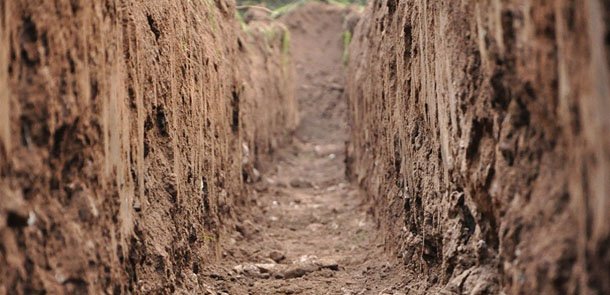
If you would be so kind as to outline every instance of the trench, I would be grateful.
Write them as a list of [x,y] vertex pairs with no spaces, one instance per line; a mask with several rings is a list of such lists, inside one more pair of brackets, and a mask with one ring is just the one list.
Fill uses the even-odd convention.
[[377,223],[372,214],[372,206],[358,186],[348,180],[346,170],[346,142],[350,136],[347,118],[345,46],[346,18],[357,11],[352,7],[345,7],[310,3],[278,19],[290,30],[291,52],[296,72],[294,77],[300,120],[290,143],[277,149],[267,162],[259,163],[262,170],[259,180],[252,184],[253,190],[251,209],[238,220],[236,231],[231,234],[223,253],[224,259],[220,264],[207,267],[202,273],[212,293],[232,294],[391,294],[399,289],[400,264],[385,253],[383,242],[378,233]]
[[609,14],[603,0],[511,1],[459,1],[371,0],[362,8],[360,0],[300,0],[271,10],[244,0],[0,0],[0,294],[348,294],[610,294],[610,147]]

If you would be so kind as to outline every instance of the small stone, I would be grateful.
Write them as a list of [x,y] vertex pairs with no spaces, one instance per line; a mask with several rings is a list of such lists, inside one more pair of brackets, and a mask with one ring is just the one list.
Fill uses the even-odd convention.
[[334,271],[338,271],[339,270],[339,266],[337,262],[335,260],[327,258],[321,258],[323,259],[319,259],[316,263],[322,269],[329,269]]
[[279,263],[285,259],[286,258],[284,254],[278,251],[271,251],[269,255],[270,258],[277,263]]
[[270,273],[275,269],[276,265],[275,263],[258,263],[260,264],[255,264],[255,265],[259,270],[262,273]]
[[257,278],[268,278],[270,274],[262,274],[257,266],[253,264],[242,264],[235,266],[233,269],[234,272],[238,274],[242,274],[246,276]]
[[253,181],[256,182],[260,181],[261,177],[261,175],[259,171],[255,168],[254,167],[252,172],[253,176]]
[[305,264],[297,264],[288,268],[284,273],[283,276],[284,279],[288,279],[301,277],[312,272],[318,271],[320,269],[318,265],[309,263]]
[[27,221],[28,226],[31,226],[35,224],[37,219],[36,216],[36,214],[32,211],[30,211],[29,214]]
[[59,271],[54,274],[54,277],[57,283],[62,284],[66,281],[66,278],[64,274],[60,271]]
[[137,197],[134,201],[133,206],[133,208],[136,212],[140,212],[141,210],[141,204],[139,199]]
[[313,187],[312,183],[306,180],[299,178],[295,178],[297,179],[292,179],[290,182],[290,186],[294,188],[309,188]]

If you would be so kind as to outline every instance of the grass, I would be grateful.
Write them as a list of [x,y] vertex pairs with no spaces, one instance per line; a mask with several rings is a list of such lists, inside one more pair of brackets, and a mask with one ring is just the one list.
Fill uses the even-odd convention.
[[290,50],[291,37],[288,29],[284,29],[284,32],[282,36],[282,53],[285,54],[289,54]]
[[238,12],[237,14],[236,12],[236,18],[238,21],[242,30],[243,31],[247,34],[249,34],[249,27],[247,23],[245,21],[243,17],[242,13]]
[[308,1],[306,0],[301,0],[294,2],[281,6],[278,7],[272,10],[271,17],[274,19],[279,18],[279,17],[288,13],[299,7]]
[[290,57],[290,48],[291,38],[290,33],[288,29],[284,28],[283,31],[281,49],[281,58],[282,70],[285,71],[287,69]]
[[345,7],[351,5],[356,5],[361,9],[366,5],[366,0],[303,0],[299,0],[292,2],[276,6],[271,3],[264,1],[258,0],[260,1],[242,1],[237,7],[241,9],[251,6],[255,6],[264,7],[270,10],[270,14],[271,18],[276,19],[290,12],[308,2],[320,2],[327,3],[341,7]]
[[275,26],[268,26],[261,29],[265,37],[265,40],[268,46],[271,46],[273,43],[276,37],[276,29],[273,27]]
[[352,35],[350,31],[344,31],[342,35],[343,39],[343,57],[342,55],[343,64],[346,65],[349,61],[349,46],[351,42],[352,38]]

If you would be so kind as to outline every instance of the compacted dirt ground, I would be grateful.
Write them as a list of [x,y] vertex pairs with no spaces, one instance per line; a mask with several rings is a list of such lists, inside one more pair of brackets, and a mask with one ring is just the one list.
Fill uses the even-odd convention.
[[253,211],[242,219],[231,238],[225,242],[224,261],[222,265],[209,267],[200,278],[204,278],[210,294],[324,294],[402,294],[391,292],[398,278],[391,269],[395,270],[399,267],[393,264],[393,260],[382,253],[382,246],[375,237],[375,225],[368,209],[370,204],[365,203],[358,189],[347,182],[344,176],[344,145],[339,143],[318,145],[312,142],[303,142],[297,139],[293,145],[278,152],[274,160],[275,166],[256,184],[252,201]]

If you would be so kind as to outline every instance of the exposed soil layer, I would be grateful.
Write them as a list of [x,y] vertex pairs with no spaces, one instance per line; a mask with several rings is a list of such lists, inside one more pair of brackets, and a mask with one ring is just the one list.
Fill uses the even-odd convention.
[[258,151],[267,152],[271,142],[280,142],[296,125],[296,109],[289,75],[291,63],[282,48],[283,28],[273,28],[278,37],[268,38],[263,34],[240,35],[233,1],[73,1],[0,1],[0,294],[28,293],[170,293],[184,291],[202,293],[196,274],[220,255],[219,243],[225,228],[233,228],[234,209],[246,193],[242,182],[257,174],[248,159],[256,159]]
[[546,5],[538,1],[459,1],[371,0],[362,18],[353,8],[308,1],[273,22],[265,9],[251,7],[240,24],[233,1],[183,0],[134,1],[120,0],[0,0],[0,294],[10,294],[434,294],[610,294],[610,149],[609,6],[600,0],[558,0]]
[[348,152],[349,173],[377,203],[375,213],[382,222],[386,248],[402,259],[409,269],[421,276],[421,281],[411,289],[432,293],[436,286],[449,293],[496,294],[502,290],[514,294],[606,294],[610,292],[610,219],[610,115],[610,82],[608,68],[608,6],[602,1],[554,1],[544,4],[537,1],[413,1],[375,0],[370,3],[355,32],[350,52],[348,86],[351,137]]
[[248,176],[247,182],[251,182],[256,178],[254,169],[264,169],[265,163],[269,162],[273,152],[290,141],[299,121],[297,102],[295,98],[295,84],[293,60],[290,50],[291,36],[286,27],[280,22],[270,21],[266,16],[258,19],[251,19],[243,25],[238,44],[240,61],[238,74],[238,83],[241,83],[237,98],[242,100],[236,102],[239,106],[240,126],[244,152],[242,160],[244,171]]

